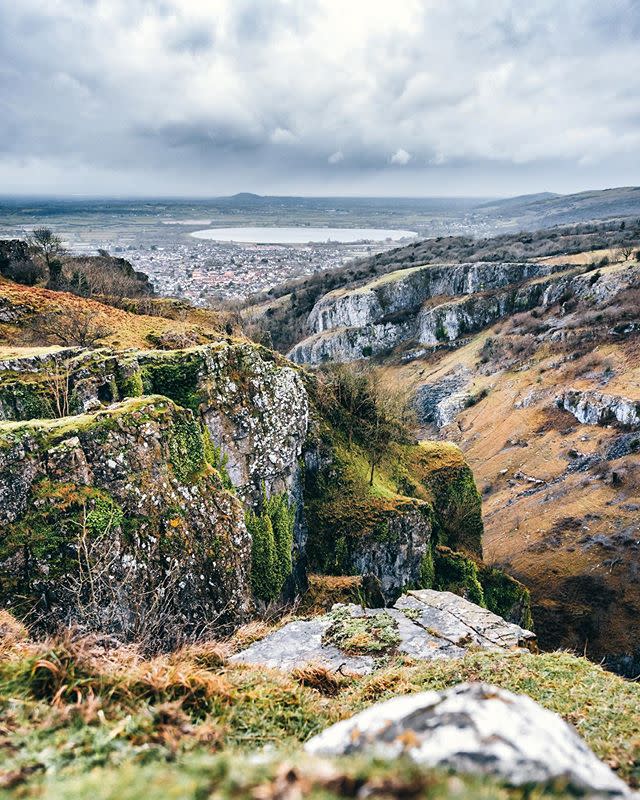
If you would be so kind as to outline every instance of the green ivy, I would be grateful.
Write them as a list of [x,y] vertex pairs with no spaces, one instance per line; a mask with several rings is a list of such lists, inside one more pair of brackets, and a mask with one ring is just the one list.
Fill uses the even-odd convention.
[[199,375],[201,364],[200,358],[194,354],[179,353],[175,356],[162,357],[144,366],[141,377],[147,393],[164,395],[183,407],[198,411],[201,399],[198,389]]
[[448,337],[442,320],[439,316],[436,321],[435,334],[437,340],[443,342],[448,341]]
[[86,526],[90,534],[96,537],[101,536],[120,527],[124,518],[124,514],[122,508],[110,498],[103,498],[99,497],[94,502],[92,510],[86,515]]
[[475,561],[462,553],[453,551],[444,547],[436,547],[434,554],[434,570],[435,576],[433,588],[440,591],[450,591],[460,595],[481,606],[485,606],[485,598],[483,589],[479,579],[478,567]]
[[124,377],[120,380],[120,393],[123,398],[132,397],[139,397],[145,394],[142,373],[141,369],[136,369],[131,374]]
[[420,588],[428,589],[433,587],[435,580],[435,569],[433,555],[431,548],[429,546],[426,553],[422,558],[420,566],[420,575],[419,582]]
[[253,593],[256,598],[265,602],[270,602],[278,597],[292,571],[292,556],[295,510],[290,504],[285,493],[267,498],[263,494],[262,509],[259,513],[249,510],[245,518],[247,527],[252,539],[252,561],[251,580]]
[[212,439],[208,428],[204,425],[202,433],[205,461],[219,473],[223,486],[230,491],[236,491],[227,469],[228,459],[228,454],[223,452],[221,447],[216,446]]

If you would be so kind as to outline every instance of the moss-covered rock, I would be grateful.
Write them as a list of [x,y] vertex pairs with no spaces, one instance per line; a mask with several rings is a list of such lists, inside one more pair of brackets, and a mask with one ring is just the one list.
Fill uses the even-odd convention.
[[459,448],[455,445],[445,442],[423,442],[412,450],[408,459],[411,471],[416,478],[428,492],[434,506],[434,537],[437,544],[464,551],[481,558],[483,529],[481,500],[472,472]]
[[105,411],[61,420],[0,424],[0,491],[6,501],[0,513],[2,532],[0,544],[0,602],[28,615],[35,625],[50,630],[61,622],[72,622],[127,638],[142,637],[151,645],[163,646],[227,622],[241,621],[250,611],[249,563],[250,543],[240,502],[224,487],[217,472],[206,463],[201,431],[191,412],[178,407],[164,397],[128,400]]

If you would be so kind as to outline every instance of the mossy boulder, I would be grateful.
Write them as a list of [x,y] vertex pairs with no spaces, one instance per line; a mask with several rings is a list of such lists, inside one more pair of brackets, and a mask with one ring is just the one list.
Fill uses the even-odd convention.
[[164,397],[127,400],[105,411],[65,419],[0,424],[0,492],[6,500],[0,514],[2,533],[0,540],[0,601],[39,627],[50,630],[58,624],[75,622],[89,629],[105,631],[125,639],[142,637],[151,646],[168,646],[188,636],[244,619],[250,613],[250,538],[245,527],[243,509],[237,498],[225,488],[218,472],[206,462],[201,430],[191,411],[183,409]]

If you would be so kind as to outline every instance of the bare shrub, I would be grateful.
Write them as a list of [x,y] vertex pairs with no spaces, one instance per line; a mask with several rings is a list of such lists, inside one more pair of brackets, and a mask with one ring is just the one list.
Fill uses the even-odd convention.
[[114,332],[92,308],[67,307],[64,311],[55,311],[34,315],[25,326],[32,341],[38,344],[56,344],[67,346],[93,347],[101,340]]

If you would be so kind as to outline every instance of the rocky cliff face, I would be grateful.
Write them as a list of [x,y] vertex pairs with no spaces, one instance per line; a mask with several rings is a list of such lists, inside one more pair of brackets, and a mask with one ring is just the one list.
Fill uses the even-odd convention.
[[252,344],[221,342],[184,351],[125,351],[68,349],[52,353],[0,362],[0,420],[23,420],[37,417],[48,418],[89,411],[124,398],[157,392],[194,411],[206,426],[215,446],[222,449],[225,459],[225,467],[240,496],[247,501],[258,502],[264,489],[267,495],[292,490],[295,480],[297,463],[307,431],[308,415],[307,397],[299,373],[269,351]]
[[449,265],[433,265],[417,267],[394,272],[352,291],[339,290],[327,293],[317,302],[308,319],[308,329],[312,334],[342,327],[361,327],[382,322],[384,318],[402,313],[415,313],[429,298],[458,296],[483,293],[548,275],[558,270],[557,267],[534,263],[505,263],[480,262]]
[[191,411],[179,408],[166,398],[156,397],[121,402],[106,411],[58,420],[3,424],[0,431],[1,561],[0,597],[3,605],[15,606],[36,625],[50,630],[60,623],[75,623],[128,638],[144,638],[152,646],[165,646],[222,622],[238,622],[250,614],[249,566],[251,542],[243,522],[243,509],[237,498],[223,486],[219,473],[207,463],[204,439]]
[[[494,263],[478,263],[421,267],[395,272],[355,290],[331,292],[319,300],[309,316],[308,325],[311,334],[292,349],[288,356],[297,363],[317,364],[326,361],[351,361],[384,353],[404,342],[413,342],[433,346],[457,340],[479,330],[508,315],[557,302],[564,294],[576,292],[580,296],[593,286],[577,270],[542,264]],[[596,291],[606,291],[603,284]]]
[[640,401],[618,396],[607,394],[592,390],[581,391],[574,389],[568,389],[558,399],[558,405],[565,410],[570,412],[580,423],[590,425],[597,425],[616,424],[634,430],[640,429]]
[[[6,522],[10,531],[3,544],[8,581],[1,592],[6,601],[17,596],[47,612],[51,624],[76,618],[90,627],[118,631],[133,638],[143,619],[147,627],[159,624],[168,605],[167,637],[185,635],[222,621],[236,622],[248,616],[253,602],[294,596],[305,584],[307,567],[319,572],[364,575],[373,580],[385,602],[393,602],[407,586],[448,588],[492,608],[502,601],[508,616],[525,617],[528,613],[527,592],[514,581],[485,596],[480,571],[482,524],[479,496],[468,466],[455,446],[398,445],[390,449],[371,484],[366,452],[318,409],[311,380],[306,387],[301,372],[277,355],[250,343],[227,341],[181,351],[126,351],[70,349],[0,361],[1,456]],[[86,599],[87,557],[95,560],[104,585],[96,599]],[[86,529],[85,516],[104,527]],[[90,532],[78,541],[77,530]]]

